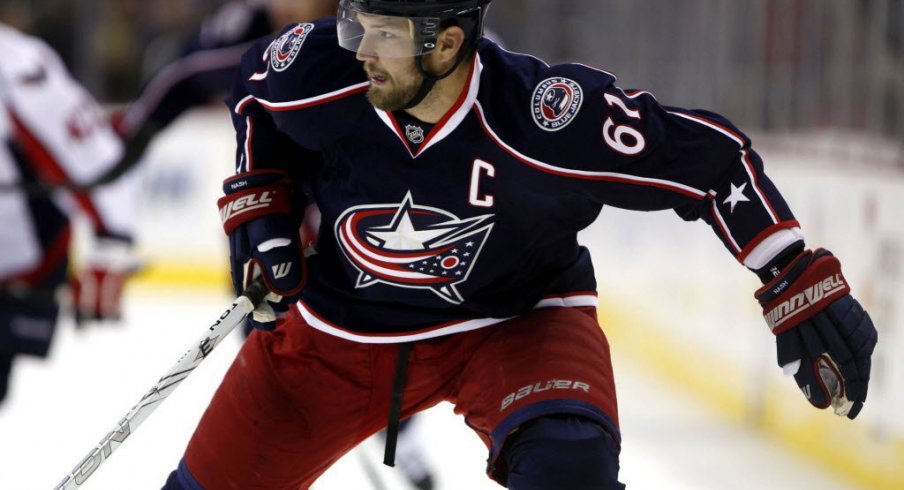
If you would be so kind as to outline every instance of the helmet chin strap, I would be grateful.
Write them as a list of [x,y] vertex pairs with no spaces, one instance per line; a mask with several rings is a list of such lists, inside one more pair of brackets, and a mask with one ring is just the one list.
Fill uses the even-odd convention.
[[436,82],[449,76],[459,65],[464,57],[458,55],[455,62],[452,67],[445,72],[439,75],[435,75],[425,70],[423,66],[423,54],[415,56],[415,63],[418,70],[423,77],[422,81],[417,92],[401,110],[409,109],[420,104],[427,95],[433,88]]

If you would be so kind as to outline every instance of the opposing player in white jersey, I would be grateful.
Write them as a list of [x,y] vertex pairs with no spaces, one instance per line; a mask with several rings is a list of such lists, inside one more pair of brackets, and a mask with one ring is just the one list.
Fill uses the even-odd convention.
[[[72,303],[78,322],[119,318],[123,282],[136,265],[132,249],[136,178],[128,174],[110,184],[96,187],[79,187],[95,180],[118,161],[122,153],[122,145],[95,100],[68,73],[56,53],[43,42],[0,23],[0,144],[0,357],[0,401],[6,395],[14,357],[21,354],[46,357],[55,328],[60,308],[61,287],[71,280]],[[77,275],[70,272],[72,221],[75,212],[80,212],[92,226],[93,237]]]

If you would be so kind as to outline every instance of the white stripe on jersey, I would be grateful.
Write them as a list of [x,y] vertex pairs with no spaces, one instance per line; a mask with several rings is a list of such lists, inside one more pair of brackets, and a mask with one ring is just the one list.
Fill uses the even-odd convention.
[[[475,330],[503,322],[516,317],[492,318],[483,318],[438,325],[417,331],[400,334],[378,334],[368,335],[350,331],[333,324],[322,318],[301,301],[297,301],[296,306],[304,319],[310,326],[327,334],[355,342],[379,344],[400,343],[426,339]],[[597,307],[598,299],[596,295],[591,293],[558,297],[547,297],[538,302],[532,309],[552,307]]]

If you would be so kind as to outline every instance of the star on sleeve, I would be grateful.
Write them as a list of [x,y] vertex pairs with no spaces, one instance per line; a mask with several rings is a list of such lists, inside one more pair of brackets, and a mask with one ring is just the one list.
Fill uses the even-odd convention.
[[723,204],[730,204],[730,213],[733,213],[737,204],[741,202],[748,202],[751,200],[744,195],[744,190],[747,186],[747,182],[745,182],[739,187],[732,183],[731,184],[731,191],[729,196],[723,202]]

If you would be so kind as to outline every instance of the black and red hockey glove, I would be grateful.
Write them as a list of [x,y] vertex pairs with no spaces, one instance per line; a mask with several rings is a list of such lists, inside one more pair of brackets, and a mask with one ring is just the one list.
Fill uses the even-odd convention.
[[221,219],[229,239],[232,283],[238,294],[260,275],[270,293],[249,318],[253,327],[264,330],[272,330],[275,326],[276,318],[297,301],[306,279],[306,265],[299,235],[299,221],[293,208],[291,181],[285,173],[273,170],[261,170],[238,174],[224,181],[223,188],[225,196],[218,200]]
[[832,406],[836,414],[853,419],[858,415],[866,399],[871,365],[871,356],[877,341],[877,332],[868,314],[850,294],[850,287],[841,272],[840,263],[828,250],[818,249],[814,251],[806,250],[785,266],[777,276],[757,291],[755,296],[762,306],[766,322],[777,338],[778,363],[788,375],[793,374],[798,385],[811,404],[820,409]]

